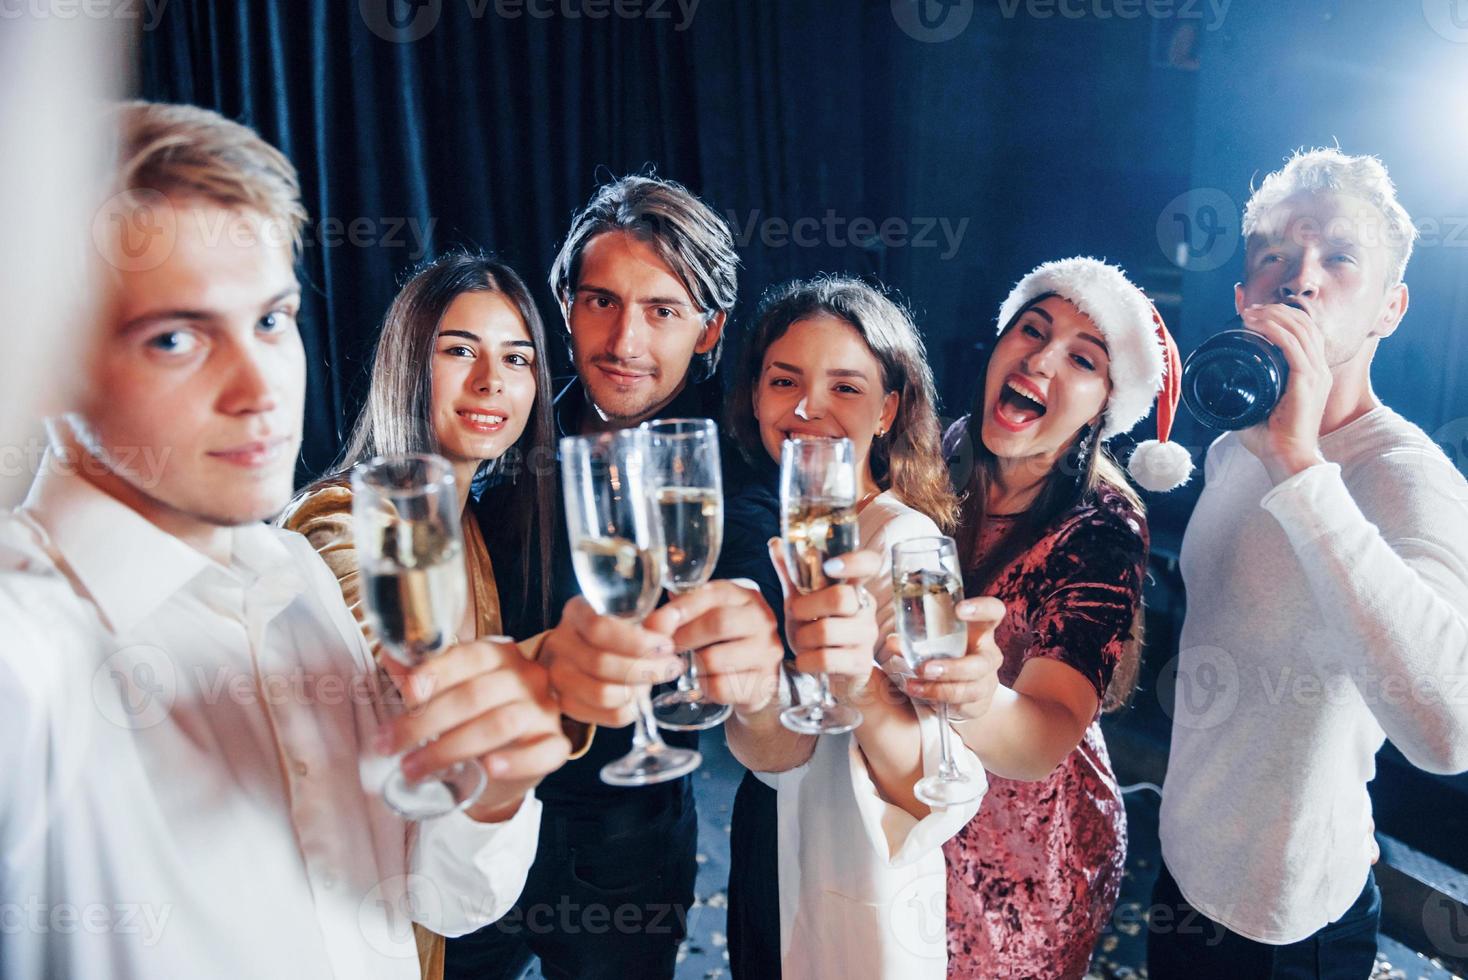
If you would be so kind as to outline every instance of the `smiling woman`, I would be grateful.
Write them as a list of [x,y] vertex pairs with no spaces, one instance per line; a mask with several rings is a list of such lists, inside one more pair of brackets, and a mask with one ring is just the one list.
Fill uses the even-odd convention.
[[958,509],[941,456],[933,379],[921,338],[906,312],[878,289],[856,279],[834,276],[787,284],[766,298],[730,394],[729,423],[736,439],[751,458],[779,456],[782,441],[792,435],[844,436],[854,441],[864,494],[889,490],[906,505],[925,514],[944,530],[952,528]]
[[[283,526],[306,535],[336,576],[348,605],[361,624],[360,579],[353,539],[349,470],[376,455],[430,452],[442,454],[454,467],[462,517],[470,601],[457,635],[463,641],[501,634],[500,597],[490,553],[470,504],[477,477],[493,476],[494,487],[483,490],[509,518],[495,523],[519,543],[520,563],[505,576],[528,590],[532,581],[545,581],[550,557],[551,479],[545,468],[518,465],[523,458],[551,458],[550,388],[543,326],[523,281],[507,265],[487,256],[453,253],[424,266],[402,289],[386,315],[375,359],[367,403],[336,469],[300,494],[279,520]],[[419,930],[419,951],[425,980],[443,975],[443,939]],[[532,572],[532,554],[538,556],[539,574]]]

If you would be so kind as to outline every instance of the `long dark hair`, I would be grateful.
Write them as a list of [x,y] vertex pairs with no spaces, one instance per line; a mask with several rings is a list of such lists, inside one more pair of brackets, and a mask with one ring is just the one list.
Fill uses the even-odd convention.
[[[1055,526],[1059,519],[1082,504],[1095,503],[1103,493],[1119,494],[1140,517],[1146,512],[1144,504],[1101,439],[1102,422],[1083,427],[1060,460],[1043,479],[1038,495],[1022,514],[1014,515],[1008,529],[987,555],[977,555],[984,523],[990,517],[987,498],[999,475],[999,459],[984,443],[979,426],[984,412],[985,386],[981,383],[969,419],[967,436],[973,456],[972,472],[962,490],[956,543],[970,594],[984,594],[994,585],[996,577]],[[1103,698],[1103,710],[1112,711],[1126,705],[1135,686],[1144,631],[1144,613],[1139,602],[1129,638]],[[1056,294],[1038,296],[1014,315],[1000,334],[1005,335],[1028,310]]]
[[825,313],[856,329],[881,367],[883,390],[899,395],[899,411],[885,435],[872,440],[869,463],[879,488],[891,490],[905,504],[931,517],[945,532],[951,529],[959,511],[942,458],[935,387],[922,340],[908,312],[882,290],[852,277],[830,275],[790,282],[771,291],[762,302],[729,395],[728,427],[746,457],[753,462],[766,455],[753,409],[753,392],[761,377],[765,352],[797,322]]
[[[549,584],[553,547],[554,509],[552,393],[544,325],[524,281],[506,263],[486,254],[454,251],[417,268],[402,287],[384,318],[372,367],[368,398],[338,463],[317,485],[343,481],[353,466],[376,455],[441,451],[432,423],[432,359],[441,320],[455,299],[466,293],[487,292],[502,295],[519,314],[535,347],[536,398],[524,432],[500,458],[482,463],[475,482],[480,487],[486,478],[496,484],[496,522],[484,531],[510,535],[520,549],[522,601],[528,605],[532,560],[539,562],[539,583]],[[548,615],[549,591],[542,586],[541,610]],[[497,581],[507,581],[501,569]]]

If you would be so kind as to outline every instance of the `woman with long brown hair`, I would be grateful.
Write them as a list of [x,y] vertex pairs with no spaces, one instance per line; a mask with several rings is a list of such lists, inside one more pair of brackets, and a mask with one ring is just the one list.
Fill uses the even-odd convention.
[[[879,638],[894,629],[895,612],[890,557],[894,543],[936,536],[951,526],[958,510],[941,454],[933,381],[920,336],[906,311],[879,289],[859,280],[832,276],[787,284],[764,301],[731,392],[730,424],[747,459],[771,478],[786,439],[846,438],[853,444],[858,482],[857,524],[862,554],[844,557],[843,576],[865,563],[867,594],[849,585],[799,596],[788,590],[786,632],[798,671],[827,673],[845,698],[859,705],[864,721],[850,734],[798,735],[779,726],[778,704],[752,718],[737,714],[725,727],[730,748],[755,773],[740,788],[731,835],[730,957],[736,976],[942,977],[945,958],[940,934],[929,949],[885,912],[910,899],[928,907],[942,907],[942,846],[977,811],[978,799],[939,811],[918,800],[913,785],[937,767],[939,727],[935,714],[917,709],[873,662]],[[740,520],[740,537],[761,544],[781,531],[772,487],[768,487],[764,522]],[[977,758],[960,750],[960,767],[983,783]],[[730,513],[743,517],[753,497],[747,492]]]
[[[1131,473],[1148,489],[1167,490],[1185,480],[1192,464],[1185,450],[1165,441],[1177,399],[1178,367],[1175,346],[1149,300],[1118,268],[1090,258],[1074,258],[1042,265],[1018,284],[1000,310],[1000,332],[972,413],[949,430],[945,450],[973,453],[957,537],[967,596],[996,595],[1006,611],[991,640],[1002,655],[999,682],[983,713],[953,726],[989,773],[989,789],[977,816],[947,843],[949,976],[966,978],[1081,977],[1119,892],[1126,844],[1125,811],[1098,723],[1102,710],[1125,702],[1134,680],[1140,644],[1141,596],[1148,544],[1143,505],[1104,443],[1145,419],[1159,393],[1158,440],[1142,444],[1132,458]],[[913,696],[949,701],[944,687],[957,679],[961,667],[929,663],[906,689]],[[947,670],[943,681],[932,680],[934,666]]]
[[[278,522],[305,535],[336,575],[345,600],[365,630],[352,528],[351,468],[377,455],[436,452],[453,466],[460,498],[469,602],[457,634],[461,640],[497,636],[502,632],[498,581],[518,583],[520,590],[545,579],[552,546],[553,462],[550,383],[543,324],[523,280],[508,266],[489,256],[454,251],[422,267],[404,285],[386,315],[374,359],[367,401],[337,467],[299,494]],[[424,980],[443,976],[444,939],[416,927]],[[486,524],[516,546],[496,553],[515,556],[509,567],[495,568],[475,510],[495,514]]]

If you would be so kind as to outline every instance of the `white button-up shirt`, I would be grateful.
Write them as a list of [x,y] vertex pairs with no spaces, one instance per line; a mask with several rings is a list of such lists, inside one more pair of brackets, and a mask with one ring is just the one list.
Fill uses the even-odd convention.
[[483,825],[459,815],[412,825],[393,814],[361,776],[382,712],[381,689],[369,653],[328,569],[303,537],[259,525],[234,530],[233,562],[227,569],[164,532],[78,476],[53,468],[38,479],[22,510],[0,519],[0,980],[58,977],[403,978],[419,976],[411,920],[446,935],[460,935],[494,921],[512,906],[523,886],[537,844],[540,804],[532,797],[503,825]]

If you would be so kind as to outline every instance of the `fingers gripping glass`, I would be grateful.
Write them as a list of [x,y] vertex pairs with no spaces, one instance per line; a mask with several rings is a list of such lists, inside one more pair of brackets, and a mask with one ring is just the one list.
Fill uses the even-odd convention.
[[[650,455],[650,478],[663,549],[662,584],[672,596],[691,592],[710,580],[722,546],[723,502],[717,425],[709,419],[671,419],[645,423]],[[729,706],[708,701],[701,688],[692,650],[680,652],[687,665],[676,690],[661,695],[652,701],[657,725],[670,730],[703,730],[721,724],[733,710]]]
[[[916,672],[927,660],[961,658],[967,650],[967,626],[957,617],[956,606],[962,599],[963,587],[954,539],[947,537],[926,537],[899,542],[891,550],[897,632],[904,656]],[[916,798],[931,806],[939,808],[971,802],[980,796],[984,788],[958,768],[952,755],[950,719],[947,703],[938,703],[941,756],[938,772],[919,781],[914,787]]]
[[[387,654],[404,666],[415,667],[450,645],[467,608],[467,583],[458,499],[451,465],[438,455],[418,454],[375,458],[352,471],[354,533],[361,583],[362,603],[369,626]],[[482,793],[488,780],[481,766],[466,760],[410,784],[403,775],[397,758],[381,793],[388,806],[407,819],[423,819],[446,815],[466,808]]]
[[[804,594],[824,588],[830,583],[823,566],[827,559],[853,551],[859,547],[856,504],[858,493],[853,444],[847,439],[815,439],[788,439],[782,445],[780,479],[781,526],[785,563],[794,587]],[[792,706],[781,713],[781,722],[791,730],[805,734],[834,734],[852,730],[861,724],[862,713],[852,706],[839,704],[831,693],[828,676],[819,674],[819,698],[815,703]]]
[[[637,428],[594,436],[562,438],[560,445],[566,518],[574,569],[584,597],[597,613],[639,623],[653,610],[661,593],[663,553],[659,524],[653,511],[648,470],[648,434]],[[686,774],[701,765],[701,755],[696,751],[668,746],[658,735],[648,686],[637,687],[637,715],[634,722],[632,752],[602,768],[601,779],[611,785],[636,786],[664,782]]]

